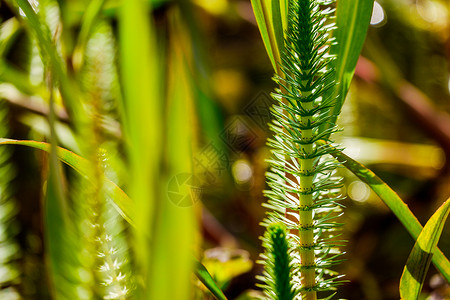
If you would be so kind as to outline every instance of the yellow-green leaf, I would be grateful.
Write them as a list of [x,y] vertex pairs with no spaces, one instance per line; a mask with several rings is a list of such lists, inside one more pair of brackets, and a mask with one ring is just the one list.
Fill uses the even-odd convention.
[[[113,204],[126,221],[133,225],[134,225],[133,219],[134,215],[132,208],[132,202],[125,192],[118,187],[115,183],[108,179],[105,179],[105,186],[109,197],[113,200]],[[64,148],[58,147],[57,150],[57,155],[60,160],[71,167],[83,176],[87,176],[88,172],[89,164],[88,160]],[[42,150],[50,153],[50,144],[46,143],[29,140],[17,140],[0,138],[0,145],[22,145]]]
[[[74,124],[80,124],[84,117],[84,113],[80,113],[81,109],[79,98],[79,92],[72,78],[68,74],[62,59],[59,55],[56,45],[52,41],[50,30],[46,23],[40,21],[38,15],[27,0],[17,0],[16,3],[22,10],[25,16],[20,15],[18,8],[16,9],[16,13],[23,21],[32,35],[37,40],[40,51],[42,55],[48,58],[47,67],[51,69],[52,74],[58,82],[60,91],[66,106],[71,116],[75,120]],[[15,7],[12,0],[7,1],[11,3],[11,7]]]
[[284,48],[284,30],[287,25],[287,0],[278,1],[262,0],[251,0],[251,2],[257,23],[259,29],[267,52],[273,68],[278,75],[282,77],[282,75],[277,65],[280,60],[280,55]]
[[416,242],[404,268],[400,283],[400,293],[401,299],[405,299],[409,300],[418,299],[420,293],[434,252],[436,251],[438,242],[441,235],[446,220],[450,211],[450,197],[433,215],[429,220],[420,234]]
[[262,1],[260,0],[251,0],[251,5],[252,3],[253,10],[263,41],[264,44],[268,55],[274,70],[276,70],[276,66],[272,48],[269,36],[269,27],[266,25],[268,24],[265,18],[263,10]]
[[221,300],[227,300],[226,296],[225,296],[212,277],[208,271],[201,263],[196,260],[195,261],[195,273],[199,279],[208,289],[214,296],[216,299]]
[[343,104],[352,80],[356,66],[366,35],[370,20],[373,7],[373,0],[338,0],[336,12],[336,28],[333,33],[333,37],[336,39],[336,43],[331,47],[329,54],[336,55],[336,59],[332,61],[330,67],[335,70],[334,76],[329,79],[338,83],[337,87],[330,90],[326,96],[336,98],[336,103],[330,111],[331,121],[323,125],[321,131],[323,131],[331,126],[335,123]]
[[[416,241],[423,228],[421,224],[396,192],[394,191],[372,171],[363,165],[341,152],[335,151],[332,155],[345,166],[349,170],[354,173],[357,177],[370,186],[371,188],[390,209],[400,221],[412,237],[413,237]],[[450,282],[450,262],[440,250],[436,248],[436,251],[432,258],[432,262],[445,278]],[[325,141],[318,141],[319,145],[326,145]]]

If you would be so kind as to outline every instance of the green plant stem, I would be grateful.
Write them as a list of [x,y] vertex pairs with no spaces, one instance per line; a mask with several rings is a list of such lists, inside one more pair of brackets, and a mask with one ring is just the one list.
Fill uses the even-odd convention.
[[[300,269],[302,273],[301,282],[303,289],[305,289],[303,293],[303,299],[308,300],[317,299],[316,292],[307,290],[314,287],[316,283],[315,276],[315,264],[313,218],[313,211],[310,207],[314,204],[312,191],[313,189],[313,176],[310,175],[313,168],[313,159],[300,159],[300,178],[299,185],[300,189],[299,206],[299,231],[298,235],[300,239]],[[311,154],[313,150],[313,143],[300,145],[301,151],[306,154]],[[311,129],[306,129],[302,131],[303,135],[302,140],[306,142],[313,137],[313,133]],[[303,124],[307,124],[311,122],[311,116],[301,116],[299,121]],[[309,110],[313,108],[312,102],[306,102],[301,104],[304,110]],[[309,96],[311,92],[304,92],[305,97]]]
[[340,187],[340,180],[330,177],[337,164],[326,157],[322,158],[329,150],[317,148],[316,142],[319,136],[327,134],[319,130],[319,125],[328,121],[327,112],[334,103],[333,98],[324,98],[324,92],[333,86],[324,84],[333,72],[328,67],[331,58],[323,54],[329,49],[331,41],[327,39],[333,27],[324,25],[331,10],[319,12],[320,6],[329,4],[328,2],[316,0],[289,1],[289,20],[285,38],[285,49],[280,67],[284,75],[274,77],[281,87],[273,97],[279,102],[273,109],[274,121],[270,126],[276,137],[268,142],[273,148],[272,172],[268,172],[268,183],[272,190],[266,192],[269,198],[267,207],[276,210],[269,217],[266,224],[279,221],[285,223],[293,242],[296,259],[294,280],[302,299],[313,300],[317,299],[317,291],[330,291],[340,284],[338,275],[327,273],[328,267],[338,262],[336,258],[339,254],[332,256],[329,251],[336,246],[329,242],[334,236],[332,231],[337,230],[338,224],[329,220],[335,218],[338,210],[336,203],[341,197],[332,195],[329,190]]
[[267,284],[262,286],[267,297],[274,300],[291,300],[296,299],[297,292],[292,280],[293,268],[292,255],[291,257],[289,242],[285,225],[282,223],[272,223],[268,228],[263,238],[263,247],[266,249],[263,255],[264,273],[271,279],[267,281]]

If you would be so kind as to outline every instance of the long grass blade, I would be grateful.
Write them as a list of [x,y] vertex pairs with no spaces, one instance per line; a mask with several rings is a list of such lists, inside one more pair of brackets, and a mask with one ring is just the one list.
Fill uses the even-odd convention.
[[[114,202],[113,204],[124,219],[132,225],[134,225],[134,220],[133,205],[132,201],[123,190],[118,187],[114,182],[106,178],[105,181],[105,187],[108,195]],[[71,167],[83,176],[87,176],[89,173],[88,171],[89,165],[88,161],[82,157],[64,148],[58,147],[56,152],[59,159],[63,162]],[[17,140],[0,138],[0,145],[22,145],[42,150],[46,152],[50,152],[50,144],[42,142],[27,140]]]
[[337,4],[336,19],[336,28],[333,33],[333,37],[337,40],[330,50],[330,55],[336,55],[337,58],[331,62],[331,66],[335,71],[334,76],[329,78],[329,82],[335,82],[339,83],[338,88],[329,90],[326,98],[330,97],[336,100],[335,104],[329,113],[331,117],[330,121],[321,126],[321,130],[325,130],[331,127],[335,123],[346,97],[356,66],[357,61],[364,43],[370,20],[373,7],[373,0],[356,0],[352,1],[346,0],[338,0]]
[[221,300],[227,300],[226,296],[225,296],[212,277],[208,271],[200,262],[196,261],[195,262],[195,273],[196,275],[199,279],[208,289],[214,296],[216,299]]
[[44,233],[45,243],[48,250],[48,259],[47,264],[49,277],[51,281],[51,291],[55,299],[69,299],[78,298],[76,289],[77,285],[77,280],[76,271],[82,265],[77,260],[79,252],[74,239],[75,235],[75,228],[73,223],[69,216],[68,201],[64,183],[64,174],[60,165],[57,154],[57,139],[55,127],[53,79],[51,75],[48,76],[48,88],[50,92],[50,111],[49,124],[51,133],[50,138],[51,142],[49,148],[49,167],[47,177],[47,181],[44,205],[44,218],[45,228]]
[[401,299],[418,299],[420,293],[434,252],[437,248],[437,245],[443,230],[447,218],[450,212],[450,197],[433,215],[426,224],[419,236],[408,259],[403,272],[400,283],[400,293]]
[[[16,0],[17,4],[26,16],[20,19],[26,24],[28,29],[36,39],[42,55],[48,59],[48,66],[59,85],[61,94],[70,113],[76,124],[82,124],[81,119],[85,116],[81,112],[79,97],[79,92],[69,75],[54,43],[53,43],[48,26],[43,21],[42,23],[30,4],[27,0]],[[11,7],[15,7],[11,0],[8,0]],[[17,16],[20,16],[17,9],[16,11]]]
[[[423,227],[408,207],[398,195],[395,191],[394,191],[372,171],[363,165],[341,152],[333,152],[333,156],[339,160],[343,165],[360,179],[371,187],[371,188],[398,218],[405,228],[416,241],[423,229]],[[450,281],[450,263],[441,250],[437,249],[433,256],[432,261],[436,267],[446,279],[448,281]],[[321,146],[327,143],[320,141]]]
[[276,70],[276,63],[274,55],[274,49],[272,49],[272,44],[270,40],[269,33],[270,28],[268,25],[269,20],[266,20],[265,16],[264,15],[262,3],[263,0],[251,0],[251,2],[255,16],[263,41],[265,47],[271,63],[274,70]]
[[[284,31],[287,26],[287,24],[284,24],[283,19],[284,19],[281,13],[281,2],[279,1],[272,1],[272,7],[271,11],[272,13],[272,17],[271,24],[273,28],[274,37],[276,41],[276,45],[278,53],[284,53]],[[280,61],[276,61],[276,65],[280,63]],[[286,26],[286,27],[283,27],[283,25]],[[275,58],[277,59],[276,55]]]
[[[164,166],[161,194],[154,231],[154,239],[151,257],[152,267],[149,286],[156,287],[149,290],[149,299],[189,299],[192,289],[190,277],[193,270],[191,250],[195,250],[195,235],[196,229],[195,206],[200,188],[193,173],[192,153],[196,143],[196,137],[194,129],[196,125],[196,116],[194,96],[194,90],[191,84],[189,67],[191,64],[192,55],[186,25],[182,22],[180,10],[175,9],[168,15],[169,21],[169,37],[167,78],[166,121],[164,127],[166,132]],[[174,284],[177,288],[173,288]]]
[[61,170],[56,162],[50,162],[50,171],[47,180],[47,186],[45,198],[45,242],[48,252],[48,269],[51,282],[51,293],[55,299],[73,299],[77,294],[75,289],[76,285],[73,279],[75,275],[73,272],[74,269],[72,263],[77,256],[77,252],[71,243],[73,237],[73,233],[68,222],[66,207],[65,206],[66,200],[61,188]]
[[283,75],[279,66],[281,54],[284,50],[284,31],[287,26],[287,1],[279,1],[257,0],[251,0],[251,2],[257,23],[259,29],[268,55],[274,71],[280,76],[284,76]]
[[137,287],[136,294],[137,299],[166,299],[164,298],[152,298],[149,293],[160,288],[152,285],[151,272],[158,267],[152,259],[155,255],[153,246],[158,223],[158,204],[162,202],[161,179],[160,168],[162,160],[161,156],[163,143],[161,130],[162,118],[162,80],[160,64],[160,54],[157,48],[158,43],[156,38],[155,29],[150,19],[150,2],[141,0],[128,0],[122,2],[119,15],[119,42],[121,75],[123,90],[123,111],[122,116],[129,160],[129,194],[133,201],[135,226],[132,245],[136,259],[139,263],[135,265],[136,275],[136,281],[142,283]]

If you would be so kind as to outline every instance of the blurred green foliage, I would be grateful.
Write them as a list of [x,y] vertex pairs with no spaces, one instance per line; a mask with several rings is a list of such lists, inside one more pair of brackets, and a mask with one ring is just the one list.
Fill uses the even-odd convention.
[[[61,188],[60,209],[67,213],[64,227],[55,219],[51,219],[48,162],[52,157],[24,148],[0,148],[1,153],[10,162],[0,164],[2,198],[0,207],[6,207],[0,223],[9,231],[1,245],[14,252],[1,262],[1,289],[13,299],[63,299],[57,288],[71,294],[70,299],[99,298],[120,299],[128,295],[152,294],[153,299],[207,299],[211,296],[190,273],[193,255],[209,264],[205,250],[221,247],[225,253],[245,250],[253,262],[261,251],[259,222],[264,215],[262,191],[265,187],[267,121],[271,98],[273,69],[267,57],[249,1],[240,0],[190,1],[32,1],[28,11],[19,9],[16,4],[26,7],[27,1],[0,1],[0,80],[1,114],[9,116],[1,120],[2,137],[45,141],[60,145],[86,158],[93,167],[88,182],[70,169],[53,161],[50,171],[62,174],[56,185]],[[339,123],[346,131],[335,139],[346,148],[345,153],[367,165],[400,195],[423,224],[450,193],[450,81],[450,4],[445,0],[379,0],[383,21],[371,26]],[[401,271],[414,244],[407,232],[370,189],[346,169],[340,171],[345,180],[345,237],[348,241],[346,263],[340,266],[350,282],[340,289],[338,297],[352,299],[399,299],[398,287]],[[225,292],[229,299],[253,299],[256,293],[254,275],[262,273],[260,266],[254,264],[250,272],[241,273],[240,266],[222,277],[227,282]],[[108,178],[132,196],[138,230],[128,224],[114,212],[103,178]],[[112,236],[114,254],[128,263],[115,276],[99,271],[101,266],[95,256],[103,251]],[[422,292],[428,297],[449,298],[449,287],[432,266]],[[47,238],[53,235],[65,247],[51,257],[70,264],[63,270],[72,270],[62,277],[49,277],[50,249]],[[184,182],[175,181],[181,188],[171,192],[193,205],[181,208],[167,190],[172,179],[185,178]],[[103,286],[97,290],[91,288],[93,282],[113,283],[120,278],[125,275],[130,285],[116,289]],[[439,246],[447,258],[450,253],[450,227],[446,225]],[[89,231],[99,223],[101,227],[97,234],[103,237],[100,241],[91,240]],[[235,262],[224,259],[222,268],[216,260],[218,271],[224,271]],[[56,221],[58,233],[49,232],[45,224]],[[74,280],[77,288],[73,291],[64,288]],[[72,232],[60,241],[57,234]],[[117,266],[113,259],[104,269]]]

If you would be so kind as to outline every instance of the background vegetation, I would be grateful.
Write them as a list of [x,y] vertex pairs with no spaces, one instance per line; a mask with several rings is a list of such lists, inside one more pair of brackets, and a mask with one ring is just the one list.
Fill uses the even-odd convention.
[[[32,1],[27,12],[27,1],[0,1],[0,68],[0,133],[2,137],[42,141],[60,145],[86,158],[90,165],[82,176],[57,162],[56,156],[19,146],[1,146],[0,151],[0,281],[3,299],[98,298],[120,299],[145,293],[151,299],[181,299],[185,294],[202,299],[211,297],[189,270],[193,256],[202,261],[230,299],[249,299],[255,292],[255,275],[261,273],[261,266],[255,263],[261,250],[262,221],[264,214],[262,192],[265,182],[269,112],[273,70],[264,48],[249,1],[149,1],[150,11],[139,1]],[[349,156],[367,165],[404,198],[423,225],[450,193],[450,4],[446,0],[377,1],[373,19],[351,88],[338,124],[346,130],[334,137]],[[367,186],[343,168],[340,173],[345,179],[346,208],[344,217],[347,259],[339,268],[350,282],[340,288],[338,297],[352,299],[398,299],[399,278],[414,242],[396,218]],[[435,300],[450,297],[449,287],[432,266],[423,289],[425,296]],[[115,210],[109,199],[119,197],[111,181],[121,187],[135,201],[131,205],[123,195],[121,212],[136,225],[131,227]],[[450,228],[446,225],[439,246],[448,258],[450,252]]]

